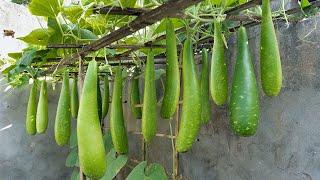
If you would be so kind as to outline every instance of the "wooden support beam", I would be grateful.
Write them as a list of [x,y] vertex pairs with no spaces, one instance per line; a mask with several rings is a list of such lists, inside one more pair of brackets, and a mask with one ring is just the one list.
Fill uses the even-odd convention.
[[[124,44],[116,44],[112,45],[109,45],[104,48],[115,49],[134,49],[151,48],[166,48],[166,46],[165,45],[161,45],[143,44],[132,45]],[[62,48],[71,48],[69,49],[75,48],[80,49],[85,47],[87,45],[83,44],[49,44],[51,45],[47,45],[48,50],[49,49]]]
[[57,65],[55,65],[48,69],[45,73],[52,72],[61,67],[64,67],[68,63],[72,63],[80,57],[84,57],[90,53],[96,51],[109,45],[119,40],[136,32],[141,29],[142,29],[159,21],[164,18],[173,16],[182,10],[190,6],[198,3],[203,0],[172,0],[162,5],[157,8],[150,11],[142,14],[126,26],[116,30],[84,47],[82,50],[67,57],[61,60],[61,62]]
[[112,6],[105,6],[101,7],[94,7],[93,9],[93,13],[98,14],[118,15],[124,15],[135,16],[139,16],[144,13],[146,13],[150,11],[149,9],[141,8],[124,8]]

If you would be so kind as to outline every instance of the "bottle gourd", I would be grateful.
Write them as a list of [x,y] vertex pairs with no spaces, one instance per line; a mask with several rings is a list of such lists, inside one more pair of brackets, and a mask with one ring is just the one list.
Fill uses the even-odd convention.
[[78,153],[79,151],[79,164],[84,174],[89,177],[93,179],[98,179],[102,177],[105,173],[106,169],[106,156],[100,123],[99,118],[97,106],[97,82],[98,74],[97,76],[98,68],[96,60],[92,60],[89,64],[85,78],[81,95],[80,102],[77,125]]

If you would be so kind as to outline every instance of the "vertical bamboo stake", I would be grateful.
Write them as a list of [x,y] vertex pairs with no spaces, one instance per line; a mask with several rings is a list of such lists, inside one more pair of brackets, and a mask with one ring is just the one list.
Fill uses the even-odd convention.
[[[80,96],[78,97],[81,97],[82,91],[84,80],[84,71],[83,73],[84,64],[82,59],[80,55],[79,62],[79,70],[78,77],[79,81],[78,79],[79,85],[79,92]],[[80,180],[85,180],[85,177],[83,173],[81,168],[80,167],[79,177],[80,175]]]

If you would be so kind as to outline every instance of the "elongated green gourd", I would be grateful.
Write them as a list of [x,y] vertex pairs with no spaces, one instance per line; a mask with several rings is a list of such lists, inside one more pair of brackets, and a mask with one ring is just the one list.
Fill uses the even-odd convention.
[[73,118],[77,118],[79,105],[78,89],[77,82],[77,78],[74,78],[72,87],[71,92],[71,114]]
[[71,120],[70,122],[71,117],[70,98],[69,79],[69,75],[67,71],[66,71],[63,76],[63,82],[58,104],[55,121],[55,137],[56,143],[60,146],[62,146],[68,143],[69,141],[71,130]]
[[103,94],[102,107],[102,118],[103,120],[106,116],[108,112],[109,108],[109,100],[110,96],[109,91],[109,80],[107,75],[105,76],[104,77],[104,90]]
[[48,123],[48,105],[47,88],[47,84],[45,80],[43,80],[41,84],[40,96],[39,99],[37,108],[36,125],[37,133],[43,133],[46,131]]
[[89,64],[85,78],[82,93],[80,100],[79,113],[78,112],[77,131],[78,146],[79,158],[79,163],[82,170],[85,175],[93,179],[98,179],[102,177],[105,173],[106,169],[106,157],[102,134],[99,119],[97,107],[97,74],[98,68],[96,60],[92,60]]
[[141,101],[140,100],[139,79],[135,77],[133,77],[131,81],[130,96],[130,102],[131,110],[133,114],[133,116],[137,119],[141,119],[142,117],[142,112],[141,107],[136,107],[137,104],[140,104]]
[[245,27],[240,27],[238,34],[238,43],[237,58],[234,72],[233,81],[231,92],[230,105],[230,123],[233,130],[237,135],[244,136],[249,136],[254,135],[257,129],[260,114],[259,99],[258,90],[252,62],[248,44],[248,39]]
[[196,138],[200,129],[201,119],[201,105],[200,88],[193,56],[192,44],[189,38],[184,42],[183,55],[183,64],[182,68],[183,82],[183,100],[181,121],[178,135],[176,141],[176,148],[178,152],[184,152],[190,149]]
[[210,105],[210,101],[209,82],[209,66],[208,57],[208,53],[206,49],[203,49],[202,52],[202,63],[201,80],[200,84],[201,90],[201,120],[203,123],[207,123],[209,121],[211,113]]
[[144,97],[143,101],[142,122],[142,133],[144,138],[147,143],[150,143],[154,137],[156,133],[157,129],[157,118],[156,114],[157,102],[156,94],[155,77],[154,60],[154,56],[152,50],[150,50],[148,54],[145,70],[145,76]]
[[171,20],[169,18],[166,23],[166,55],[167,59],[166,68],[166,80],[165,84],[164,97],[162,103],[161,112],[160,114],[162,118],[166,119],[170,119],[176,111],[179,100],[180,90],[180,79],[179,66],[177,54],[177,50],[176,37],[173,24]]
[[211,95],[214,101],[217,105],[222,105],[226,103],[228,90],[227,67],[225,59],[224,44],[222,37],[221,25],[220,22],[215,21],[214,26],[214,45],[213,47],[210,76],[210,87]]
[[120,66],[116,68],[116,73],[114,81],[113,93],[111,105],[110,120],[110,128],[112,139],[113,144],[115,149],[117,153],[122,154],[124,154],[128,153],[128,141],[126,129],[124,122],[123,110],[122,101],[122,71]]
[[37,98],[37,84],[35,80],[30,91],[28,103],[27,109],[26,124],[26,130],[29,135],[35,135],[37,131],[36,130],[36,122],[37,106],[36,102]]
[[99,119],[101,123],[102,117],[102,98],[100,86],[100,80],[98,75],[97,82],[97,103],[99,104],[97,104]]
[[261,36],[261,46],[260,57],[261,77],[261,81],[263,89],[266,95],[271,96],[277,96],[281,90],[282,82],[282,73],[280,56],[278,44],[274,27],[272,19],[271,14],[270,0],[262,0],[262,13]]

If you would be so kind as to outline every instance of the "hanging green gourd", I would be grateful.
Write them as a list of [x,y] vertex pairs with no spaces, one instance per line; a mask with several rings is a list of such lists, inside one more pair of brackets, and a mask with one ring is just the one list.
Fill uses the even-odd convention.
[[73,118],[77,118],[79,105],[78,89],[77,82],[77,78],[75,77],[74,76],[73,83],[71,91],[71,114]]
[[37,133],[41,133],[40,134],[45,132],[47,128],[48,122],[48,105],[47,88],[47,84],[46,80],[43,80],[41,84],[41,87],[39,100],[37,108],[36,125]]
[[56,115],[55,122],[55,129],[54,127],[55,133],[55,139],[58,145],[62,146],[68,143],[69,141],[71,130],[71,120],[70,122],[71,116],[70,99],[69,78],[69,74],[67,70],[64,73],[63,77],[63,81],[59,99]]
[[145,77],[144,96],[143,101],[142,122],[142,133],[144,138],[147,143],[150,143],[154,137],[156,133],[157,129],[157,117],[156,113],[157,105],[156,91],[155,80],[154,57],[153,52],[151,49],[148,54],[145,70]]
[[166,119],[170,119],[176,111],[178,103],[179,103],[180,87],[180,76],[178,59],[177,52],[177,48],[176,37],[174,29],[174,25],[170,19],[166,19],[166,56],[167,60],[166,65],[166,80],[165,84],[164,97],[162,103],[161,110],[160,114],[162,118]]
[[98,68],[96,60],[92,60],[89,64],[85,78],[83,86],[82,94],[80,99],[80,103],[78,116],[77,127],[78,150],[79,156],[79,164],[81,169],[86,176],[94,179],[98,179],[102,177],[105,173],[106,169],[106,155],[100,123],[99,118],[97,106],[98,106],[97,99],[97,82],[98,74],[97,76]]
[[130,102],[131,110],[133,114],[134,118],[139,119],[143,118],[142,117],[142,111],[141,107],[136,107],[137,104],[140,104],[141,101],[140,101],[139,78],[137,76],[133,76],[131,81],[130,88]]
[[112,100],[111,104],[110,117],[110,130],[112,138],[112,141],[115,149],[118,154],[127,154],[128,152],[128,141],[126,129],[124,119],[123,113],[122,98],[122,70],[120,66],[116,68],[116,73],[114,81]]
[[237,57],[235,67],[231,92],[230,105],[230,123],[233,130],[237,135],[244,136],[249,136],[254,135],[257,129],[260,115],[259,98],[257,84],[253,66],[249,49],[247,33],[245,27],[240,27],[238,34],[237,53]]
[[282,84],[282,73],[280,56],[278,44],[274,27],[271,14],[270,0],[262,0],[262,11],[261,34],[261,44],[260,59],[261,77],[261,81],[263,89],[266,95],[271,96],[277,96],[280,92]]
[[227,66],[225,58],[225,49],[221,27],[221,23],[215,20],[214,25],[214,45],[212,51],[212,57],[210,75],[210,89],[211,95],[214,101],[217,105],[221,105],[225,104],[227,100],[228,88]]
[[209,121],[211,113],[210,101],[209,82],[209,68],[208,53],[206,49],[203,49],[202,52],[202,59],[201,78],[200,86],[201,90],[201,120],[203,123],[207,123]]
[[176,148],[178,152],[184,152],[190,149],[196,138],[199,132],[201,123],[201,97],[199,81],[198,81],[196,69],[194,61],[192,45],[190,38],[187,38],[184,44],[183,51],[182,77],[183,75],[183,102],[181,116],[181,121],[178,135],[176,141]]
[[26,125],[26,130],[29,135],[35,135],[37,131],[36,130],[36,124],[37,106],[37,84],[35,79],[34,81],[30,91],[28,103],[27,108]]
[[97,103],[98,107],[97,105],[99,117],[100,123],[102,119],[102,98],[100,86],[100,80],[98,75],[97,80]]
[[105,75],[104,77],[104,81],[103,83],[104,89],[102,103],[102,118],[103,120],[106,116],[108,112],[109,108],[109,100],[110,96],[109,91],[109,82],[108,75]]

